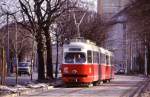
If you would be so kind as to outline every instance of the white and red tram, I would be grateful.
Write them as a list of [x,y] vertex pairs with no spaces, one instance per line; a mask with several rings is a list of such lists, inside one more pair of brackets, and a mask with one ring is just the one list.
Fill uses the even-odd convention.
[[78,39],[73,39],[69,44],[65,44],[63,47],[63,62],[61,70],[62,74],[62,78],[65,83],[68,84],[77,83],[81,84],[81,83],[85,84],[89,84],[98,82],[102,81],[105,82],[110,81],[113,77],[113,67],[111,62],[113,56],[111,52],[103,48],[97,46],[92,42],[88,41],[90,40]]

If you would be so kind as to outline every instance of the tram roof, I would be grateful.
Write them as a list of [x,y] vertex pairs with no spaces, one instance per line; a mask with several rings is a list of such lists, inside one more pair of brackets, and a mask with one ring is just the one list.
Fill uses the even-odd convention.
[[64,47],[64,48],[75,47],[79,47],[84,48],[89,50],[100,51],[102,53],[112,56],[112,52],[101,47],[96,46],[96,43],[92,42],[89,40],[87,40],[83,38],[74,38],[76,39],[72,39],[69,44],[65,44]]
[[79,47],[85,49],[93,50],[94,49],[98,51],[98,47],[95,45],[91,45],[86,43],[80,42],[71,42],[70,44],[66,45],[64,45],[64,48],[76,47],[74,48]]
[[101,47],[99,48],[102,53],[112,56],[113,55],[111,51],[108,50]]
[[81,37],[79,38],[75,38],[70,41],[72,43],[84,43],[90,45],[95,45],[97,44],[89,40],[85,39]]
[[64,45],[65,48],[74,47],[79,47],[91,50],[95,49],[94,50],[98,51],[98,46],[97,48],[96,43],[92,42],[89,40],[87,40],[83,38],[74,38],[76,39],[72,39],[69,44]]

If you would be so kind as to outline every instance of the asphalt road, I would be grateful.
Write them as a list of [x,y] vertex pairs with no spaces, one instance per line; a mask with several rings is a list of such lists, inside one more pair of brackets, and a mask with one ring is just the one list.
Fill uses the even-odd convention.
[[141,76],[130,76],[116,75],[114,80],[113,80],[109,83],[103,84],[99,86],[94,86],[89,88],[87,87],[73,87],[69,88],[63,87],[53,88],[48,91],[41,93],[43,92],[34,93],[23,96],[20,97],[129,97],[129,95],[136,91],[139,87],[140,84],[142,84],[142,81],[146,79],[145,78]]

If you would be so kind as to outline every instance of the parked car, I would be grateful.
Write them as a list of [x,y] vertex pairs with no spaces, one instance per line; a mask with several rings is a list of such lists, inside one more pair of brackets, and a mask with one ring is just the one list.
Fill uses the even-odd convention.
[[29,62],[19,62],[18,65],[18,73],[19,75],[23,74],[27,74],[30,75],[31,73],[31,63]]
[[125,69],[120,69],[115,73],[118,74],[125,74]]

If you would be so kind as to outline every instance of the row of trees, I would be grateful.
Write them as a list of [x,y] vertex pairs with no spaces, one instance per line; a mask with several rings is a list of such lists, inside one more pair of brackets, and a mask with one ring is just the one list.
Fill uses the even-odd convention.
[[[12,10],[16,12],[10,12],[14,14],[12,14],[8,11],[1,11],[3,17],[4,15],[8,16],[8,14],[13,16],[14,18],[11,20],[15,23],[10,22],[9,25],[14,25],[16,22],[20,27],[20,29],[24,29],[26,31],[18,31],[18,38],[19,36],[21,40],[24,35],[24,38],[29,37],[36,41],[36,44],[38,56],[38,80],[50,79],[54,79],[53,75],[52,54],[52,40],[55,39],[59,45],[61,45],[67,40],[69,40],[77,35],[77,27],[76,29],[74,14],[77,16],[76,21],[78,22],[85,13],[85,16],[80,26],[81,36],[90,39],[94,41],[98,44],[101,45],[101,40],[102,42],[105,38],[105,33],[107,27],[99,15],[94,12],[86,10],[88,9],[86,8],[81,6],[81,4],[75,0],[18,0],[18,3],[16,7],[17,10]],[[30,49],[25,49],[28,51],[32,49],[32,45],[31,44],[29,48]],[[28,41],[24,41],[23,44],[26,42],[28,44],[29,42],[32,44],[32,41],[27,42]],[[9,4],[5,2],[5,6],[9,6]],[[46,51],[46,59],[44,55],[45,49]],[[45,60],[47,61],[45,65],[44,59]],[[14,42],[10,44],[14,45]],[[26,44],[25,47],[29,47]],[[46,66],[46,71],[45,69],[44,65],[45,66]],[[8,41],[7,38],[6,41]],[[12,50],[12,48],[9,49]],[[1,31],[4,32],[6,31]],[[27,32],[25,33],[22,32]]]
[[[128,34],[130,38],[134,43],[139,45],[141,46],[140,48],[141,52],[139,52],[138,61],[137,59],[137,64],[141,65],[140,66],[140,70],[142,67],[143,69],[139,71],[143,72],[144,68],[144,65],[145,63],[144,60],[146,58],[149,60],[145,60],[146,61],[148,62],[148,73],[150,73],[150,65],[149,67],[150,59],[150,48],[149,50],[150,46],[150,27],[149,29],[150,23],[150,1],[148,0],[135,0],[131,2],[126,9],[125,14],[126,12],[127,18],[127,24],[129,25],[128,28]],[[145,53],[146,53],[146,57],[144,58]],[[147,49],[144,49],[145,48]]]

